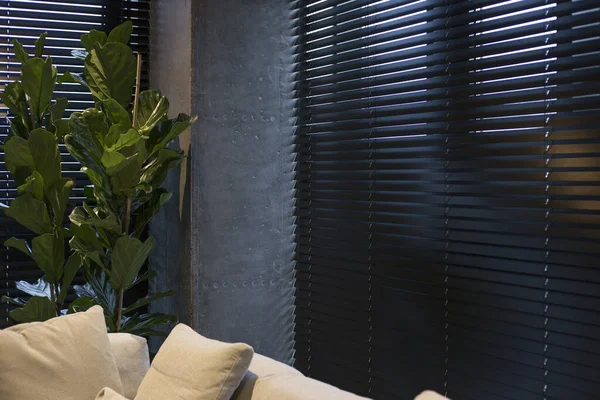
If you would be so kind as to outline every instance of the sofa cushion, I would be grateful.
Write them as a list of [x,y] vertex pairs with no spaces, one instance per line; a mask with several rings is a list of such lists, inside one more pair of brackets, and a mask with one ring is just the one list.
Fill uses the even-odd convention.
[[125,397],[120,394],[109,388],[103,388],[98,394],[95,399],[96,400],[127,400],[129,399]]
[[424,391],[416,397],[415,398],[414,400],[448,400],[447,398],[435,392],[431,391]]
[[295,375],[304,376],[299,371],[285,364],[264,356],[255,353],[248,370],[238,388],[232,398],[232,400],[247,400],[251,399],[255,384],[258,379],[274,375]]
[[235,400],[321,400],[325,399],[330,400],[366,400],[366,398],[355,395],[319,381],[301,375],[293,374],[279,374],[260,377],[249,381],[236,394]]
[[93,399],[103,387],[109,387],[119,392],[123,391],[116,363],[111,351],[102,307],[94,306],[87,311],[54,318],[44,322],[27,323],[8,328],[0,331],[0,400],[42,399],[80,400]]
[[128,398],[134,398],[143,379],[150,367],[149,351],[146,339],[142,337],[126,333],[109,333],[108,335],[111,347],[111,350],[116,362],[123,387],[123,395]]
[[225,343],[203,337],[184,324],[180,324],[175,327],[159,350],[140,386],[135,400],[163,400],[168,399],[191,400],[229,400],[238,386],[249,366],[253,355],[253,348],[243,343],[231,344]]

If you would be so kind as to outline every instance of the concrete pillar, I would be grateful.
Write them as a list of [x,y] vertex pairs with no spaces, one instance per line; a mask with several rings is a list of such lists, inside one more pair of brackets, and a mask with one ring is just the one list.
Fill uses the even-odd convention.
[[155,0],[152,19],[151,86],[162,90],[169,97],[172,112],[190,112],[200,117],[189,133],[180,138],[179,146],[190,152],[188,162],[168,177],[167,188],[175,194],[167,208],[154,221],[150,230],[157,240],[158,247],[149,264],[159,275],[150,287],[155,289],[174,288],[177,295],[154,306],[153,310],[177,313],[181,320],[207,336],[226,341],[245,341],[258,352],[289,363],[293,357],[293,151],[292,48],[289,22],[290,4],[279,0],[252,1],[234,0]]

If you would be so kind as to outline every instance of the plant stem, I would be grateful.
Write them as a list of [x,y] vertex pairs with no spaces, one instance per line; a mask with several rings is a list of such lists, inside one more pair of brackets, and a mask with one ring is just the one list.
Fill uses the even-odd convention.
[[50,295],[51,298],[50,299],[52,303],[55,307],[56,308],[55,313],[58,317],[59,315],[59,311],[57,305],[57,300],[55,292],[55,285],[51,283],[49,283]]
[[140,89],[141,68],[142,62],[142,55],[138,53],[137,58],[137,64],[136,79],[135,92],[133,110],[133,122],[132,124],[134,128],[136,128],[137,122],[137,117],[138,101]]
[[131,215],[131,206],[132,202],[131,198],[127,197],[123,218],[123,231],[127,236],[129,233]]
[[124,290],[120,289],[118,294],[118,298],[116,314],[116,331],[119,332],[121,327],[121,323],[123,304]]

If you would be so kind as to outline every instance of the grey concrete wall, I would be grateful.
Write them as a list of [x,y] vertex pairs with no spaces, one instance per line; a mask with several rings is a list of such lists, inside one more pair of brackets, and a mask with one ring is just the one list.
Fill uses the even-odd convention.
[[[169,188],[180,192],[177,209],[173,203],[153,224],[152,231],[161,247],[151,260],[152,267],[160,271],[156,287],[170,285],[178,288],[178,295],[154,309],[175,310],[182,319],[203,334],[226,341],[244,341],[254,346],[257,352],[288,362],[293,359],[293,146],[291,67],[292,53],[289,30],[289,3],[279,0],[250,1],[236,0],[204,0],[180,3],[190,7],[190,109],[200,120],[191,130],[189,164],[186,171],[177,171],[169,178]],[[168,24],[169,18],[180,12],[172,9],[179,0],[159,0],[155,6],[155,19],[157,27],[169,25],[167,36],[155,41],[152,63],[152,84],[184,97],[188,95],[182,87],[184,72],[175,76],[167,69],[176,61],[163,56],[161,49],[175,50],[181,29],[186,31],[186,23]],[[178,102],[172,101],[173,110]]]

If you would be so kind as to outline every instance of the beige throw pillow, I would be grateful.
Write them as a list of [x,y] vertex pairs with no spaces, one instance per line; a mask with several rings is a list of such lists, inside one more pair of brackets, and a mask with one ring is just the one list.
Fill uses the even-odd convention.
[[121,393],[122,386],[116,364],[110,348],[103,311],[101,307],[95,305],[86,312],[57,317],[44,322],[37,322],[18,325],[0,331],[0,400],[54,399],[67,400],[92,400],[103,387],[109,387]]
[[103,388],[98,394],[95,399],[96,400],[128,400],[127,398],[121,395],[113,390],[109,388]]
[[134,398],[143,379],[150,367],[149,352],[147,342],[145,338],[126,333],[109,333],[108,335],[111,347],[111,350],[116,362],[123,387],[123,395],[128,398]]
[[247,370],[253,355],[253,348],[243,343],[231,344],[225,343],[203,337],[184,324],[179,324],[172,331],[160,349],[153,361],[151,367],[140,386],[135,400],[164,400],[168,399],[189,400],[230,400]]

